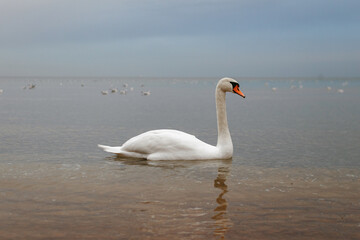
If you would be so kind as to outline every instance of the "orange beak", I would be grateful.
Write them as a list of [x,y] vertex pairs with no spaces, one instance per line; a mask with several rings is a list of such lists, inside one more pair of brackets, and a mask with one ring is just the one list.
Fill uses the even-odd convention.
[[245,95],[240,91],[242,90],[240,90],[238,85],[237,85],[233,88],[233,92],[239,95],[244,98],[245,98]]

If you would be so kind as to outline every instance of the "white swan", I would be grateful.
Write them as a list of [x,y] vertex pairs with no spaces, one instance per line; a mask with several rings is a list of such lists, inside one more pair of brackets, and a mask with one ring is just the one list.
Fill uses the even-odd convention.
[[218,136],[217,145],[213,146],[201,141],[194,136],[180,131],[167,129],[148,131],[132,138],[125,142],[122,146],[114,147],[99,145],[97,145],[105,151],[116,154],[122,157],[141,158],[149,160],[199,160],[222,159],[228,159],[232,157],[233,151],[233,146],[228,126],[227,120],[225,96],[227,92],[233,92],[245,98],[245,95],[240,91],[238,82],[230,78],[223,78],[217,84],[215,93],[218,131]]

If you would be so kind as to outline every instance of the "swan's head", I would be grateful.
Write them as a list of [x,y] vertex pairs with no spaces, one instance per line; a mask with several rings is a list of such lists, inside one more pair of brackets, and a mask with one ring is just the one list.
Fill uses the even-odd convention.
[[225,92],[232,92],[239,95],[244,98],[245,98],[245,96],[241,91],[239,88],[239,83],[235,80],[231,78],[223,78],[218,82],[217,87],[219,89],[220,89]]

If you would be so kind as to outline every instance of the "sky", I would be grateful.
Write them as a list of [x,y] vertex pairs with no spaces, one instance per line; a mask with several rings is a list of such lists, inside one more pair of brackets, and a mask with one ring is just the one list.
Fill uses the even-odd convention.
[[360,1],[354,0],[159,0],[0,0],[0,76],[67,76],[100,77],[110,76],[129,77],[313,77],[319,76],[330,77],[360,77]]

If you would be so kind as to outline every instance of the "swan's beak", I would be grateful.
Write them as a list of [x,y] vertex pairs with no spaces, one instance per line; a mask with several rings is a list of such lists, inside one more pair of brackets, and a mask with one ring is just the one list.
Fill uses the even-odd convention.
[[242,90],[240,90],[238,85],[237,85],[233,88],[233,92],[239,95],[244,98],[245,98],[245,95],[240,91]]

